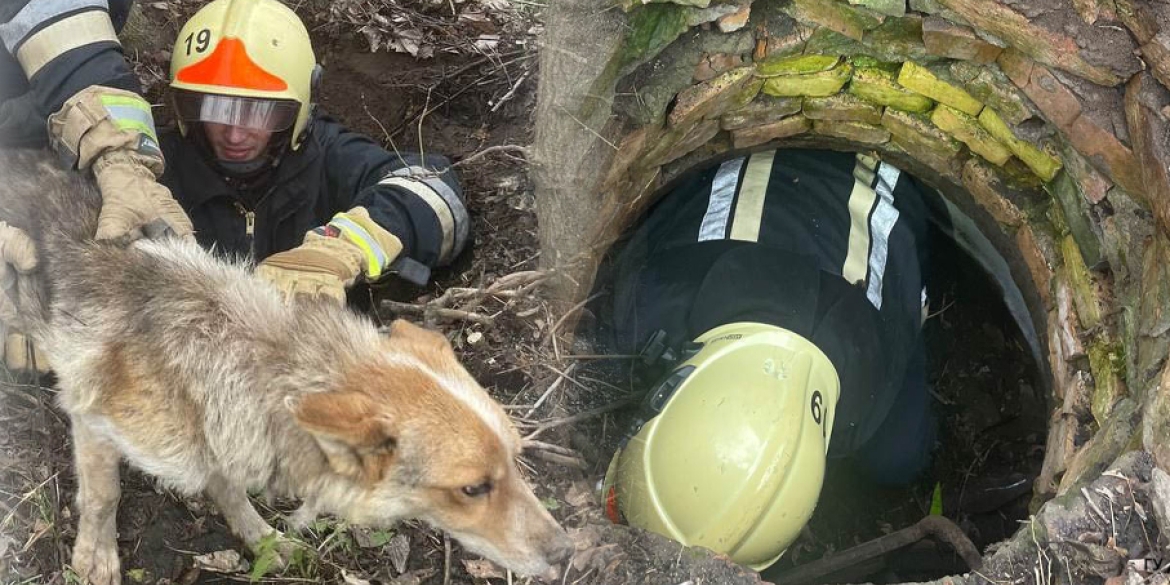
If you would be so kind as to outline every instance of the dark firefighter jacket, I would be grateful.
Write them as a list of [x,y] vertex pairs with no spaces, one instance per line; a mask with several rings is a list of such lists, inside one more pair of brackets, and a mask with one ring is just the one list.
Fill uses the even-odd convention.
[[787,328],[814,342],[832,361],[842,383],[831,447],[838,456],[852,453],[869,439],[885,418],[904,381],[910,356],[920,345],[921,312],[925,298],[922,275],[926,260],[927,208],[918,182],[889,164],[859,155],[826,151],[786,150],[762,152],[734,159],[683,180],[650,210],[616,259],[613,325],[619,351],[637,352],[654,332],[664,330],[668,347],[680,348],[714,326],[740,321],[762,322]]
[[139,81],[125,60],[121,47],[114,35],[124,24],[133,0],[6,0],[0,4],[0,140],[0,146],[42,147],[47,144],[46,117],[60,109],[64,101],[93,84],[140,92]]

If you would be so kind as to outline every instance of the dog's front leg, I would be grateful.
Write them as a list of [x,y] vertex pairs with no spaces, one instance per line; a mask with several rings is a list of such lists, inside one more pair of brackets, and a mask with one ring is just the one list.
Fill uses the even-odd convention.
[[121,576],[116,539],[116,513],[120,497],[119,466],[120,457],[117,448],[109,441],[99,436],[79,417],[72,417],[72,432],[78,479],[77,505],[79,513],[78,529],[72,557],[72,566],[81,578],[94,585],[119,585]]
[[255,509],[250,501],[244,488],[232,484],[219,474],[213,474],[206,487],[206,491],[220,509],[232,531],[250,546],[254,548],[256,544],[266,536],[277,531],[268,524]]
[[218,474],[214,474],[207,484],[206,491],[220,509],[232,531],[244,541],[256,553],[260,552],[260,543],[266,537],[275,534],[279,539],[274,548],[280,557],[280,567],[286,566],[297,544],[287,539],[263,519],[249,500],[245,489],[234,485]]

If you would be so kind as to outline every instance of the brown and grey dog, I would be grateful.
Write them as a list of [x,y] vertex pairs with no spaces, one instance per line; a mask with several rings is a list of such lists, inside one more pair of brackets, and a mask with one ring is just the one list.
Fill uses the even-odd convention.
[[192,242],[170,238],[102,243],[92,241],[100,197],[94,187],[75,173],[63,172],[43,154],[0,152],[0,219],[35,236],[41,264],[38,274],[18,292],[26,330],[45,350],[60,382],[59,406],[70,415],[78,479],[79,526],[72,559],[74,569],[95,585],[119,583],[120,571],[115,535],[121,457],[183,494],[208,493],[236,533],[252,547],[274,531],[249,503],[247,491],[254,488],[303,500],[291,523],[303,525],[322,512],[360,524],[381,525],[416,517],[448,532],[467,548],[522,574],[548,574],[572,549],[568,538],[519,475],[515,462],[521,442],[507,415],[461,366],[444,336],[397,320],[386,337],[368,320],[330,302],[284,303],[277,290],[253,275],[245,263],[221,260]]

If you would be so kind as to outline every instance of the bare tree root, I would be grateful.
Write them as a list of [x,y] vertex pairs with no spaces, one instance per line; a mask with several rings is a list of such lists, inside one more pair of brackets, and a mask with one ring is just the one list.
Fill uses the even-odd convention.
[[782,583],[793,585],[814,582],[839,571],[905,547],[917,542],[928,536],[948,544],[960,555],[972,570],[978,570],[982,565],[981,555],[973,543],[954,522],[942,516],[927,516],[914,525],[813,562],[805,564],[783,574],[778,580]]

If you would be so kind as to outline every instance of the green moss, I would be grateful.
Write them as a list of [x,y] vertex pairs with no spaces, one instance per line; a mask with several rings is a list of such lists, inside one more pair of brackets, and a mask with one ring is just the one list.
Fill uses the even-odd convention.
[[792,75],[767,78],[762,89],[763,94],[781,97],[796,96],[806,96],[813,97],[834,95],[849,81],[852,74],[852,66],[847,63],[841,63],[832,69],[820,72],[800,75]]
[[1082,328],[1088,330],[1096,328],[1101,323],[1101,313],[1090,274],[1081,254],[1079,247],[1073,237],[1069,235],[1061,239],[1061,250],[1066,274],[1077,310],[1077,314]]
[[907,90],[898,85],[890,72],[876,68],[859,68],[855,70],[847,92],[858,97],[881,105],[900,110],[912,112],[927,112],[935,103],[930,99],[922,95]]
[[831,69],[840,62],[840,58],[836,56],[822,55],[799,55],[793,56],[766,59],[757,64],[756,70],[757,76],[766,77],[814,73]]
[[901,66],[901,62],[889,62],[867,55],[856,55],[849,58],[849,61],[853,64],[855,68],[879,69],[895,75]]
[[965,144],[974,152],[990,162],[998,166],[1004,165],[1011,156],[1010,150],[979,125],[976,119],[962,112],[944,104],[940,103],[935,109],[931,116],[931,120],[936,126],[950,134]]
[[1098,423],[1104,426],[1109,418],[1114,405],[1125,394],[1121,382],[1125,374],[1125,353],[1120,344],[1101,339],[1090,342],[1087,351],[1095,385],[1091,399],[1091,411]]
[[1051,181],[1062,166],[1061,160],[1016,137],[998,114],[991,107],[987,107],[982,110],[978,118],[979,123],[994,137],[1005,145],[1039,177],[1046,182]]
[[983,104],[964,90],[954,85],[940,79],[929,70],[911,61],[906,61],[903,66],[897,80],[900,85],[971,116],[978,115],[983,108]]

